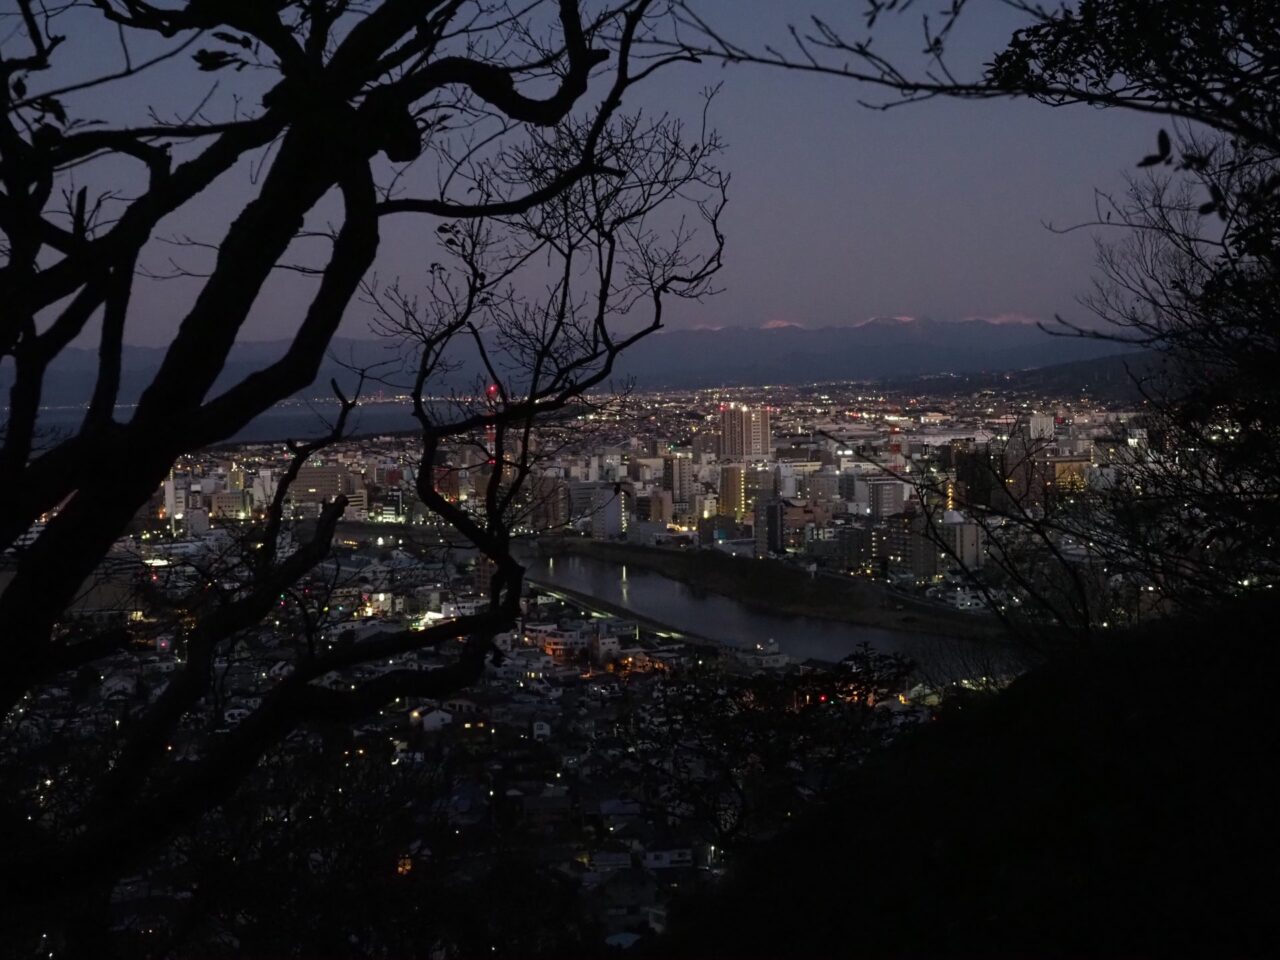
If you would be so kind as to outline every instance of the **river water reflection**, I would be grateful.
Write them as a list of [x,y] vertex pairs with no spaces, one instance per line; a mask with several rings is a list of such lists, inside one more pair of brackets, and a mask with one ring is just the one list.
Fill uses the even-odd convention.
[[679,630],[737,646],[749,646],[772,639],[795,661],[811,658],[836,662],[864,642],[881,651],[903,653],[925,666],[947,664],[946,672],[952,676],[972,675],[992,651],[974,642],[956,641],[923,634],[850,624],[816,618],[773,614],[750,608],[728,597],[695,589],[651,571],[580,556],[526,559],[529,579],[572,590],[632,610],[636,615],[653,619]]

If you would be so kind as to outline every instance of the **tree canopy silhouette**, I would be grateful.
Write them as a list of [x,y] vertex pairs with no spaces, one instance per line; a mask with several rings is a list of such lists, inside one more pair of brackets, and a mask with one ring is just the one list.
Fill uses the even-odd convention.
[[[234,2],[114,0],[54,4],[22,0],[5,16],[0,72],[0,359],[12,373],[0,442],[0,546],[7,554],[0,589],[0,710],[6,729],[0,893],[8,930],[31,930],[105,894],[116,877],[229,795],[272,746],[309,720],[359,719],[399,696],[446,696],[481,673],[495,634],[511,625],[521,597],[522,569],[510,554],[511,530],[526,503],[540,427],[610,383],[618,354],[661,325],[665,300],[706,293],[724,243],[717,224],[727,180],[713,166],[720,145],[702,115],[691,123],[623,110],[629,92],[660,69],[693,56],[653,43],[674,36],[673,5],[665,0],[538,0],[522,4],[460,0],[238,0]],[[341,320],[359,306],[398,337],[395,370],[363,371],[411,391],[423,449],[416,491],[423,504],[495,567],[487,609],[428,629],[395,631],[330,646],[315,643],[318,605],[294,589],[326,559],[346,498],[330,501],[300,543],[284,511],[289,485],[306,459],[344,434],[355,397],[344,397],[329,436],[294,448],[293,461],[259,525],[188,594],[148,607],[142,622],[97,628],[71,623],[70,608],[180,457],[236,434],[257,415],[312,383]],[[151,639],[160,610],[180,631],[184,659],[158,689],[140,693],[100,749],[82,751],[35,716],[41,693]],[[208,263],[174,270],[191,291],[158,370],[134,407],[119,407],[123,348],[137,322],[131,301],[142,276],[155,277],[156,244],[175,215],[228,221],[217,241],[175,238]],[[215,667],[242,635],[287,601],[304,629],[281,645],[289,667],[244,721],[179,767],[166,751],[175,731],[217,704]],[[219,382],[231,351],[280,271],[291,271],[307,294],[282,356],[227,386]],[[86,337],[98,343],[93,399],[70,433],[51,432],[40,422],[41,387],[55,359]],[[425,276],[386,284],[373,275],[387,219],[414,217],[439,253]],[[492,458],[481,496],[462,506],[435,489],[433,467],[441,444],[481,440]],[[209,74],[210,92],[176,118],[144,110],[131,83],[178,75],[183,83]],[[459,639],[465,652],[442,671],[395,669],[352,683],[319,685],[317,680]],[[439,377],[466,350],[487,370],[482,388],[445,391]],[[86,75],[79,59],[118,46],[118,66]]]

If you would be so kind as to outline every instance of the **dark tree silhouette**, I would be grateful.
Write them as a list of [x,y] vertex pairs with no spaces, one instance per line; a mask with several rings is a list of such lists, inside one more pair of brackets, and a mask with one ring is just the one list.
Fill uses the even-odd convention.
[[[67,928],[73,905],[100,904],[116,878],[229,795],[274,745],[309,720],[357,720],[400,696],[444,696],[474,679],[519,605],[523,570],[510,554],[511,526],[525,495],[539,427],[608,385],[619,353],[661,325],[665,298],[701,296],[720,263],[719,213],[726,183],[712,166],[718,145],[711,131],[622,112],[627,93],[659,69],[692,56],[653,42],[674,35],[673,6],[663,0],[537,0],[524,4],[462,0],[235,0],[229,3],[104,0],[58,4],[21,0],[4,16],[0,72],[0,359],[13,373],[0,445],[0,545],[7,557],[0,595],[0,711],[6,726],[0,895],[6,931]],[[286,546],[285,497],[304,459],[342,436],[354,398],[344,398],[331,435],[300,447],[244,559],[229,559],[230,587],[207,574],[205,591],[169,608],[184,623],[184,661],[156,690],[140,689],[112,739],[86,754],[25,726],[43,691],[130,649],[145,630],[69,628],[67,611],[180,457],[234,435],[257,415],[312,383],[339,323],[363,292],[379,317],[396,301],[423,446],[418,494],[429,509],[495,566],[488,609],[420,631],[399,631],[325,647],[302,627],[283,652],[290,666],[244,721],[178,767],[167,752],[173,733],[216,697],[217,662],[325,560],[346,499],[330,502],[301,543]],[[131,296],[168,218],[209,203],[209,192],[249,162],[254,188],[216,243],[177,239],[210,259],[206,269],[177,269],[193,290],[158,370],[133,409],[120,409],[123,346],[133,326]],[[217,383],[237,339],[278,271],[291,269],[312,284],[285,353],[229,387]],[[386,219],[419,216],[441,248],[421,307],[371,277]],[[92,399],[79,426],[63,437],[40,425],[41,390],[51,364],[76,340],[97,334],[99,359]],[[430,478],[442,442],[492,439],[489,476],[480,501],[463,508],[437,492]],[[185,117],[140,116],[127,84],[182,67],[217,81]],[[441,671],[392,670],[359,682],[318,684],[374,660],[384,660],[461,639],[464,653]],[[440,373],[468,349],[487,369],[485,388],[435,403]],[[85,45],[119,44],[120,69],[85,77],[74,60]],[[81,96],[120,90],[111,117],[82,116]],[[27,782],[36,770],[58,773],[34,791]]]

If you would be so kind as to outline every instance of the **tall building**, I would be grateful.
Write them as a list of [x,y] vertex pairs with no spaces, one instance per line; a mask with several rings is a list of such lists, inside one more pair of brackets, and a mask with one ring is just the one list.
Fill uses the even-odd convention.
[[250,491],[253,504],[256,509],[265,509],[274,499],[278,481],[274,471],[267,468],[260,468],[253,478]]
[[694,434],[691,441],[691,446],[695,457],[699,455],[707,455],[717,458],[722,457],[721,437],[719,433],[711,430],[704,430]]
[[752,408],[742,404],[730,403],[721,406],[721,456],[728,459],[751,457],[768,457],[772,452],[772,440],[769,409],[765,407]]
[[838,494],[840,499],[853,502],[858,500],[859,485],[866,482],[860,473],[849,470],[844,470],[838,476]]
[[220,519],[244,519],[246,515],[246,496],[243,490],[234,490],[220,491],[211,495],[210,500],[209,513],[210,517]]
[[978,523],[969,520],[956,511],[947,511],[938,532],[949,553],[946,563],[957,564],[965,569],[972,570],[979,568],[984,560],[984,532]]
[[493,577],[498,568],[494,562],[485,556],[479,556],[476,561],[473,571],[473,585],[475,592],[483,596],[488,596],[491,592]]
[[567,483],[569,523],[598,539],[611,539],[625,534],[628,525],[627,512],[635,505],[628,501],[634,496],[629,486],[613,483],[576,480]]
[[840,485],[840,476],[833,471],[822,470],[813,473],[804,478],[804,486],[805,496],[809,499],[819,501],[831,501],[839,499]]
[[775,497],[767,500],[759,499],[754,506],[754,521],[753,528],[756,544],[756,557],[763,557],[784,552],[786,548],[785,501]]
[[900,515],[886,519],[881,525],[886,533],[887,571],[898,576],[911,576],[918,582],[925,582],[935,578],[948,559],[946,552],[929,532],[929,521],[921,515]]
[[169,478],[165,480],[163,485],[164,497],[164,505],[166,516],[171,519],[180,519],[186,511],[188,505],[187,501],[190,487],[190,476],[186,474],[177,475],[172,470]]
[[742,522],[747,512],[747,503],[745,477],[745,469],[741,466],[729,465],[720,467],[718,513],[724,516],[731,517],[737,522]]
[[593,486],[590,522],[590,535],[596,539],[612,539],[625,535],[628,524],[628,510],[625,489],[613,484],[600,483]]
[[868,480],[868,497],[870,512],[873,519],[884,519],[902,512],[905,505],[905,483],[891,477],[877,477]]
[[330,502],[339,495],[350,492],[354,487],[348,470],[340,464],[320,464],[310,462],[300,467],[292,489],[295,500],[305,502]]
[[755,504],[762,499],[767,499],[778,494],[775,472],[769,469],[745,469],[744,474],[744,497],[743,506],[744,514],[749,514],[753,509]]
[[674,516],[673,500],[669,491],[658,490],[645,494],[635,496],[635,513],[637,521],[655,523],[667,523],[673,520]]
[[695,478],[693,461],[687,457],[665,457],[663,463],[663,477],[662,488],[671,492],[678,513],[687,513],[695,493]]
[[533,478],[530,488],[530,523],[535,531],[558,530],[564,526],[569,518],[566,486],[561,478],[551,473],[546,473]]
[[1055,418],[1051,415],[1033,414],[1026,421],[1026,432],[1029,439],[1033,441],[1052,441],[1055,436]]
[[738,465],[725,465],[720,468],[718,499],[718,514],[732,518],[739,523],[749,520],[754,514],[755,505],[774,496],[777,492],[774,471],[766,469],[755,469]]

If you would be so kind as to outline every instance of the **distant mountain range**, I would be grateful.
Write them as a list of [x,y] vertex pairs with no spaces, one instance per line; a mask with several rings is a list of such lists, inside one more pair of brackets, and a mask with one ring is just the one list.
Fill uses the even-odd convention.
[[851,326],[816,328],[782,326],[760,329],[726,328],[715,330],[664,331],[638,343],[627,354],[620,368],[644,386],[758,385],[843,380],[877,380],[945,373],[962,374],[1018,370],[1121,353],[1118,345],[1098,341],[1050,336],[1032,324],[995,322],[986,320],[946,321],[888,318]]
[[[663,330],[628,349],[616,372],[620,378],[634,378],[639,388],[756,385],[843,380],[888,380],[939,374],[967,375],[1006,372],[1093,359],[1123,351],[1120,346],[1106,342],[1049,336],[1032,324],[887,318],[850,326],[811,328],[789,325],[762,329],[742,328]],[[47,406],[75,406],[89,401],[96,369],[96,351],[69,349],[55,361],[47,376],[42,403]],[[300,393],[308,397],[328,395],[330,378],[349,384],[354,376],[343,364],[361,366],[393,361],[386,369],[395,369],[398,355],[385,341],[337,338],[314,385]],[[164,349],[130,346],[125,349],[120,403],[135,403],[163,359]],[[280,356],[289,345],[283,340],[237,344],[215,390],[229,385]],[[480,371],[464,361],[445,386],[471,384]],[[0,364],[0,387],[6,399],[13,370]]]

